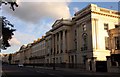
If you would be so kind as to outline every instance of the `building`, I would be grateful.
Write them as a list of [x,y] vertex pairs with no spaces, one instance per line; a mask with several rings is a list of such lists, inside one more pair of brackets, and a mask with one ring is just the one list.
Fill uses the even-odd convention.
[[52,29],[46,33],[46,48],[47,46],[46,52],[47,54],[46,59],[47,61],[45,62],[50,63],[56,63],[56,66],[66,66],[64,65],[69,63],[68,54],[67,52],[69,51],[71,47],[70,44],[71,46],[70,42],[71,38],[70,39],[71,35],[70,37],[70,32],[72,24],[73,24],[71,20],[67,20],[61,19],[60,20],[56,20],[54,24],[52,25]]
[[[46,31],[46,35],[40,39],[39,39],[31,44],[30,48],[26,49],[28,47],[26,46],[22,46],[19,53],[21,53],[21,57],[20,62],[24,63],[50,66],[54,64],[54,67],[62,67],[77,68],[81,68],[92,71],[102,71],[106,72],[107,70],[107,60],[106,56],[116,57],[113,55],[119,55],[119,50],[114,49],[116,48],[119,49],[118,37],[117,37],[114,38],[118,41],[115,41],[116,46],[113,44],[111,44],[115,42],[111,39],[114,37],[110,35],[112,34],[115,36],[116,36],[116,33],[113,32],[117,31],[118,32],[117,35],[119,36],[119,28],[120,23],[118,22],[120,18],[120,12],[104,8],[102,8],[94,4],[90,4],[90,5],[75,13],[73,18],[71,19],[60,19],[56,20],[54,24],[52,25],[52,29],[47,32]],[[119,63],[119,61],[117,61],[117,66]],[[28,56],[29,54],[29,57],[26,57]],[[115,31],[114,29],[115,27]]]
[[9,59],[9,54],[1,54],[0,53],[1,57],[0,59],[1,59],[3,63],[9,63],[8,57]]
[[19,64],[20,58],[20,53],[19,52],[15,52],[12,57],[12,64]]
[[41,65],[39,64],[44,64],[45,62],[45,47],[46,49],[45,44],[45,39],[43,35],[42,38],[37,40],[36,42],[35,40],[33,44],[32,42],[32,45],[31,50],[32,50],[30,59],[29,59],[31,63],[32,64]]
[[120,25],[115,25],[115,28],[110,30],[109,31],[109,40],[110,44],[111,54],[110,56],[107,56],[107,62],[108,72],[120,72]]
[[30,60],[29,60],[31,53],[31,43],[30,43],[26,45],[22,45],[19,50],[20,51],[18,51],[12,55],[12,64],[26,64],[24,65],[29,64],[30,64]]
[[31,48],[32,46],[30,42],[28,45],[27,43],[27,45],[24,52],[24,64],[28,65],[29,63],[30,65],[30,60],[29,60],[31,56],[32,49]]
[[46,66],[50,66],[50,65],[52,62],[52,35],[50,31],[48,31],[47,33],[46,31],[45,42],[46,49],[45,54],[45,62]]
[[19,62],[19,64],[25,64],[25,59],[27,55],[25,55],[26,50],[27,46],[27,44],[23,44],[25,45],[22,45],[18,53],[19,53],[19,58],[18,56]]
[[[53,25],[51,30],[47,32],[47,37],[48,35],[51,40],[52,45],[51,52],[51,57],[49,57],[49,62],[58,64],[61,63],[66,65],[64,66],[73,67],[86,67],[87,70],[98,71],[107,71],[107,66],[106,60],[106,56],[110,56],[110,52],[108,38],[109,38],[108,31],[109,30],[115,28],[115,25],[119,25],[118,21],[119,17],[120,19],[119,12],[103,8],[99,7],[98,6],[94,4],[91,4],[76,13],[72,19],[73,20],[68,20],[64,19],[56,20],[54,24]],[[100,70],[99,70],[101,66],[101,64],[103,68],[106,68],[106,69]],[[51,50],[47,51],[50,52],[50,51]]]
[[120,18],[119,14],[120,14],[119,12],[103,8],[99,7],[98,6],[94,4],[91,4],[89,5],[85,8],[80,11],[77,12],[73,18],[73,22],[74,20],[76,23],[77,38],[77,50],[79,57],[79,62],[85,64],[86,64],[86,68],[87,70],[98,71],[107,71],[107,69],[106,67],[102,67],[105,69],[103,70],[98,70],[103,68],[98,68],[102,65],[103,66],[106,66],[106,56],[109,56],[110,54],[109,44],[108,39],[109,35],[108,34],[108,30],[115,28],[115,24],[116,25],[120,24],[118,23],[118,19]]

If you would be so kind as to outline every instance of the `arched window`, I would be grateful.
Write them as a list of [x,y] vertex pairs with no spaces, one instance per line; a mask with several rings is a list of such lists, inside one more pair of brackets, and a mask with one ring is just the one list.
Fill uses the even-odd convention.
[[88,30],[86,28],[86,24],[83,24],[82,27],[83,31],[84,31]]
[[84,50],[87,50],[88,38],[88,37],[87,33],[83,33],[82,35],[83,41],[83,46]]

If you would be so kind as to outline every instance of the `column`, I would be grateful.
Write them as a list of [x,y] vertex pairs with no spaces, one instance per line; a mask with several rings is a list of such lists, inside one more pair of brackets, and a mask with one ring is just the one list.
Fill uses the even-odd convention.
[[61,51],[61,33],[59,31],[59,54]]
[[98,33],[99,35],[98,30],[98,19],[95,19],[95,32],[96,36],[95,34],[96,38],[96,49],[100,48],[98,47],[99,45],[99,37]]
[[[62,36],[63,40],[63,62],[68,63],[69,62],[68,59],[68,54],[66,54],[66,36],[65,38],[66,34],[65,36],[65,30],[63,30],[63,38]],[[66,67],[68,67],[67,64]]]
[[65,30],[63,30],[63,52],[64,54],[66,49],[66,45],[65,34]]
[[52,35],[52,56],[54,52],[54,35]]
[[97,43],[98,40],[98,36],[97,38],[98,34],[97,36],[98,33],[97,28],[98,20],[96,19],[92,19],[92,40],[93,40],[92,44],[94,49],[95,49],[99,48],[97,46],[98,41]]
[[55,35],[55,55],[57,52],[57,32]]
[[88,58],[86,61],[86,70],[91,70],[91,64],[90,63],[91,59]]
[[92,57],[91,59],[92,63],[92,71],[96,72],[96,57]]

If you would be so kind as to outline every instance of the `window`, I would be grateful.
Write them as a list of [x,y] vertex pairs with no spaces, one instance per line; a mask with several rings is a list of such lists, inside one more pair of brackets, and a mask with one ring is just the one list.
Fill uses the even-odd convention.
[[60,56],[59,61],[60,59],[60,63],[62,63],[62,58]]
[[77,31],[75,29],[75,37],[74,42],[75,46],[75,50],[77,50],[77,39],[76,41],[77,35]]
[[88,46],[88,39],[87,35],[88,37],[87,33],[83,33],[82,35],[83,41],[83,47],[80,49],[83,51],[88,49],[87,44]]
[[75,40],[75,50],[77,50],[77,42]]
[[75,63],[77,63],[77,55],[75,55]]
[[108,50],[109,48],[109,37],[105,37],[105,49]]
[[108,24],[106,22],[104,25],[104,30],[108,30]]
[[51,50],[51,56],[53,52],[52,51],[52,47]]
[[83,57],[83,63],[86,64],[86,60],[87,56],[85,54]]
[[77,36],[77,31],[75,29],[75,36]]
[[115,48],[116,50],[120,50],[120,37],[115,37]]
[[84,23],[83,25],[82,28],[83,26],[83,31],[86,31],[86,25]]
[[57,55],[59,52],[59,45],[57,43]]
[[115,25],[115,28],[120,28],[120,25]]

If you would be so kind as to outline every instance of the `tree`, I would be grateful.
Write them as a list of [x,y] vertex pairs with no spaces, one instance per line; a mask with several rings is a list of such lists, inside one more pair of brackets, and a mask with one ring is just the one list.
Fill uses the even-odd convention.
[[[16,30],[12,28],[14,27],[14,25],[10,23],[10,21],[5,18],[7,17],[1,16],[0,19],[0,23],[2,26],[0,29],[0,37],[1,47],[0,48],[5,49],[7,49],[7,47],[10,47],[9,40],[12,39],[12,35],[14,35],[14,33],[12,33]],[[0,6],[1,8],[2,4],[6,4],[5,5],[9,4],[10,6],[10,10],[11,8],[14,12],[15,10],[15,6],[18,7],[17,2],[16,4],[16,0],[12,1],[14,0],[0,0]]]
[[2,49],[7,49],[5,48],[10,47],[9,40],[13,37],[11,36],[15,34],[13,32],[16,30],[11,28],[14,27],[13,24],[12,24],[6,19],[7,18],[2,16],[1,18],[2,20]]
[[16,0],[0,0],[0,6],[3,4],[7,5],[8,3],[10,5],[10,9],[13,9],[11,10],[15,11],[15,7],[18,7],[18,3],[17,5]]

